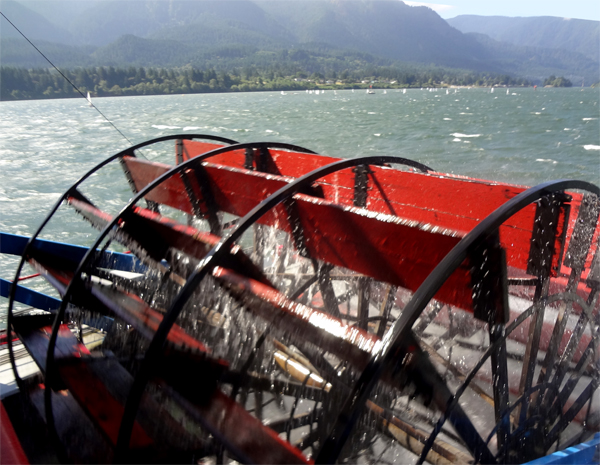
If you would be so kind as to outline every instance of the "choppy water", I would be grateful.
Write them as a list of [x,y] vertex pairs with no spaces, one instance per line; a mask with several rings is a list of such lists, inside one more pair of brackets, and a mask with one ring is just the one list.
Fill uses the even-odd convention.
[[[559,178],[576,178],[598,183],[600,179],[600,95],[598,89],[527,89],[504,89],[463,89],[432,92],[425,90],[391,91],[369,95],[361,91],[329,91],[319,95],[304,93],[265,93],[157,96],[96,99],[94,104],[134,143],[167,134],[184,133],[202,133],[219,135],[239,141],[276,141],[293,143],[333,157],[352,157],[370,155],[396,155],[420,161],[438,171],[528,185]],[[0,230],[25,235],[32,234],[56,199],[76,180],[100,161],[130,145],[83,99],[69,100],[0,102]],[[68,241],[72,234],[67,224],[54,229],[55,239]],[[10,278],[13,262],[5,260],[0,265],[0,276]],[[109,201],[114,191],[106,187],[101,194]]]

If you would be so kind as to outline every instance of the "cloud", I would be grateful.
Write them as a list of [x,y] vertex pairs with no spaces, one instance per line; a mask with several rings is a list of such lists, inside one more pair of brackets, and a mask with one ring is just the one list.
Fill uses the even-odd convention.
[[410,1],[404,1],[404,3],[410,6],[425,6],[439,13],[442,12],[446,12],[450,10],[455,8],[455,7],[451,5],[430,3]]

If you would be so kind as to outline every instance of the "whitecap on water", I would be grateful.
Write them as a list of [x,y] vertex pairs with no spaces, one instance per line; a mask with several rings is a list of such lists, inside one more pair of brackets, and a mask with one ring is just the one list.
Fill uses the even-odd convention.
[[594,117],[590,117],[588,118],[582,118],[582,121],[587,121],[595,120],[599,119]]
[[183,128],[183,131],[197,130],[201,128],[199,127],[195,127],[187,126]]
[[600,146],[598,145],[594,145],[588,144],[583,146],[585,150],[600,150]]
[[456,142],[461,142],[461,139],[457,138],[454,138],[453,141]]
[[480,134],[469,134],[455,133],[450,134],[450,135],[456,138],[474,138],[479,137],[482,135]]
[[555,164],[559,163],[557,161],[550,159],[545,159],[539,158],[535,160],[539,162],[546,162]]
[[453,119],[449,118],[443,118],[444,121],[450,121]]
[[159,125],[152,125],[153,128],[161,130],[170,129],[179,129],[181,128],[177,126]]

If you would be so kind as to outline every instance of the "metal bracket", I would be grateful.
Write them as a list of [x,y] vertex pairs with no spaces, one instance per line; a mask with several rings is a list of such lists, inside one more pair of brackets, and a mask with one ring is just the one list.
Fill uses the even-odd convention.
[[586,283],[591,289],[598,290],[600,289],[600,251],[598,250],[600,247],[600,242],[596,248],[595,254],[592,260],[590,272],[587,279]]
[[201,218],[204,216],[200,208],[200,203],[193,190],[190,180],[186,171],[180,172],[180,177],[184,186],[186,193],[191,205],[193,213],[196,217]]
[[473,292],[472,296],[474,313],[474,317],[490,324],[506,324],[509,320],[509,314],[507,282],[506,252],[500,244],[498,230],[476,245],[469,255],[469,260],[471,268],[471,277]]
[[183,140],[181,139],[176,139],[175,143],[176,159],[176,164],[180,164],[184,162],[183,155]]
[[600,213],[600,199],[596,196],[592,194],[585,194],[580,205],[578,217],[572,234],[564,261],[565,265],[572,269],[583,269],[589,251],[591,247],[593,237]]
[[245,151],[245,155],[244,168],[250,170],[254,170],[253,163],[254,158],[253,149],[251,148],[246,148]]
[[204,217],[209,223],[212,234],[219,236],[222,234],[222,228],[217,213],[219,209],[215,198],[211,189],[211,185],[209,177],[203,166],[200,163],[193,172],[195,174],[195,178],[200,188],[206,211],[206,213],[201,212],[200,203],[194,194],[189,181],[186,176],[185,170],[181,172],[181,177],[184,182],[185,187],[195,212],[198,211],[197,215],[200,217]]
[[125,162],[123,157],[125,156],[129,156],[134,157],[133,153],[129,154],[124,154],[124,156],[119,158],[119,161],[124,173],[130,187],[133,193],[137,193],[137,189],[136,188],[135,183],[128,168],[127,169],[127,165]]
[[256,165],[257,171],[264,172],[269,172],[269,163],[270,155],[269,150],[265,147],[261,147],[257,150],[258,152],[258,156],[256,160]]
[[283,204],[288,216],[288,219],[291,230],[291,234],[294,244],[294,245],[300,256],[307,258],[311,258],[306,245],[303,228],[302,227],[297,210],[296,204],[294,199],[290,197],[284,200]]
[[[123,156],[127,156],[136,157],[133,153],[126,153],[122,155],[119,159],[120,164],[130,187],[133,193],[136,194],[138,193],[135,183],[127,166],[124,160]],[[156,213],[159,213],[159,208],[157,203],[151,200],[145,199],[148,209]]]
[[367,203],[368,179],[368,175],[370,171],[368,165],[358,165],[352,170],[355,174],[354,193],[354,205],[358,207],[366,207]]
[[533,276],[539,277],[542,281],[551,275],[553,258],[556,253],[556,242],[558,238],[564,244],[564,234],[567,232],[565,227],[562,228],[563,237],[557,238],[561,211],[565,211],[565,220],[567,211],[564,208],[564,202],[571,198],[561,193],[554,193],[540,198],[537,204],[531,239],[527,269],[527,273]]

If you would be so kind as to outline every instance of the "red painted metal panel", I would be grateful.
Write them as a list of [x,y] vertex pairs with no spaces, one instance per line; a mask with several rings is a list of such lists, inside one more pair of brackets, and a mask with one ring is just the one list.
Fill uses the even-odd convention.
[[342,159],[319,155],[296,152],[274,149],[270,149],[269,151],[281,175],[297,178],[318,168],[328,165]]
[[[440,173],[401,172],[384,167],[370,166],[368,209],[447,228],[470,231],[484,218],[505,202],[522,192],[527,187]],[[530,206],[511,218],[501,229],[501,242],[508,251],[508,263],[525,270],[529,251],[529,239],[532,228],[535,206]],[[295,177],[340,159],[280,150],[269,150],[280,174]],[[353,205],[354,173],[349,169],[327,176],[318,182],[324,190],[326,198],[345,205]],[[571,236],[582,195],[577,193],[570,193],[573,197],[565,250]],[[244,168],[244,154],[240,151],[233,159],[226,155],[215,157],[211,162]],[[588,256],[583,278],[587,277],[593,252],[597,247],[600,230],[600,224],[596,229],[591,252]],[[568,275],[569,269],[562,265],[560,272]],[[558,266],[556,253],[554,270]],[[554,246],[559,250],[560,244]]]
[[[170,246],[180,250],[195,258],[201,259],[220,241],[220,237],[212,234],[200,231],[190,226],[185,225],[146,209],[136,207],[132,216],[128,217],[123,228],[124,231],[130,233],[133,238],[140,238],[135,232],[154,230],[158,232],[163,241]],[[225,258],[223,263],[229,268],[267,284],[271,284],[264,275],[244,253],[239,247],[233,247]]]
[[[271,174],[280,174],[284,176],[298,177],[311,171],[317,168],[334,162],[341,159],[318,155],[310,154],[279,149],[268,149],[273,163],[269,165]],[[245,168],[245,150],[237,150],[218,155],[208,160],[212,163],[239,168]],[[222,146],[202,142],[183,140],[184,152],[184,160],[197,156]],[[259,156],[259,150],[255,149],[253,154],[254,166],[257,166],[257,159]]]
[[[52,326],[46,326],[35,328],[25,325],[21,325],[17,318],[14,325],[17,334],[40,369],[45,372],[46,366],[46,360],[50,334],[52,333]],[[55,349],[55,356],[56,360],[70,358],[79,358],[90,353],[86,346],[81,344],[65,323],[59,326]]]
[[[457,232],[461,235],[469,231],[499,206],[523,191],[524,187],[443,175],[396,171],[385,167],[372,167],[367,209],[404,218],[423,228],[440,228]],[[204,168],[209,176],[210,186],[220,210],[242,217],[261,201],[293,179],[288,177],[265,174],[240,168],[204,163]],[[534,223],[535,205],[531,205],[507,221],[500,229],[501,242],[507,251],[508,266],[525,271],[529,255],[531,232]],[[337,204],[352,206],[354,193],[354,174],[350,168],[329,176],[320,182],[327,200]],[[369,268],[363,263],[357,266],[352,264],[358,251],[348,252],[336,251],[336,257],[344,257],[331,263],[355,269],[359,268],[371,276],[379,278],[386,274],[374,261]],[[290,232],[286,211],[280,207],[261,220],[263,224],[271,225]],[[337,228],[324,221],[320,223],[318,240],[325,244],[335,242],[346,233],[340,230],[329,237],[329,231]],[[425,273],[433,269],[429,266],[413,274],[417,267],[407,273],[413,283],[422,282]],[[405,286],[408,282],[399,275],[387,273],[386,281]],[[460,294],[446,302],[453,303],[468,295],[464,287],[462,291],[443,291],[449,294]],[[305,235],[309,240],[315,232],[309,221],[305,221]],[[278,157],[290,164],[289,151]],[[316,257],[329,261],[332,256],[318,255],[320,251],[315,249]],[[437,242],[425,242],[428,247],[438,248]],[[364,239],[360,243],[362,249],[369,247]],[[185,195],[183,187],[179,186],[179,196]],[[300,154],[308,161],[313,155]],[[557,241],[554,246],[559,251],[561,244]],[[146,162],[137,161],[138,169]],[[445,287],[449,289],[453,286],[448,283]],[[466,277],[458,280],[466,283]],[[313,212],[307,211],[306,215],[310,216]],[[559,256],[558,252],[555,257],[555,263]],[[317,160],[328,158],[319,156]],[[462,306],[471,307],[463,302]]]
[[[460,239],[462,232],[445,233],[426,229],[417,224],[388,215],[371,214],[366,210],[343,206],[300,194],[295,196],[297,211],[311,256],[414,291],[439,262]],[[210,176],[211,188],[220,210],[242,217],[261,201],[288,183],[292,179],[257,172],[205,163],[204,166]],[[472,308],[470,277],[467,269],[463,267],[452,275],[437,297],[448,303],[468,309]],[[258,221],[291,233],[287,210],[281,204]],[[137,161],[130,168],[145,166],[149,162]]]
[[[183,140],[183,160],[185,161],[203,154],[207,152],[223,147],[223,145],[214,144],[196,141]],[[245,158],[245,149],[238,149],[214,156],[210,160],[211,162],[242,168],[244,168]]]
[[[463,236],[461,232],[438,230],[421,226],[396,217],[373,213],[354,207],[345,207],[298,193],[295,197],[297,214],[301,223],[306,246],[310,255],[330,263],[355,271],[382,281],[415,291],[435,267],[460,240]],[[455,271],[436,295],[438,300],[467,309],[472,309],[472,293],[470,272],[466,263]]]
[[224,146],[223,144],[219,144],[200,141],[190,140],[182,140],[183,144],[183,153],[182,153],[184,161],[198,156],[210,151],[220,148]]
[[35,268],[40,274],[42,276],[55,287],[62,297],[72,278],[72,273],[64,270],[57,269],[45,263],[41,263],[34,259],[29,259],[29,264]]
[[[162,204],[167,205],[189,214],[193,213],[192,205],[189,198],[186,193],[184,185],[180,175],[178,174],[162,183],[146,195],[146,199]],[[154,180],[171,169],[171,165],[153,162],[147,162],[131,157],[124,157],[123,159],[131,175],[137,190],[139,191]]]
[[[61,378],[69,390],[91,418],[100,428],[103,433],[112,444],[116,445],[120,426],[124,411],[124,406],[112,396],[105,385],[88,367],[84,360],[71,363],[63,363],[59,365],[59,371]],[[136,420],[133,427],[130,442],[130,448],[144,448],[149,446],[154,442]]]
[[[118,315],[122,319],[134,327],[144,336],[148,338],[152,338],[163,319],[163,314],[151,308],[140,298],[136,295],[118,290],[108,286],[94,285],[91,289],[93,295],[95,296]],[[192,349],[201,352],[208,353],[211,351],[205,345],[186,333],[184,329],[175,324],[170,331],[168,337],[169,342],[178,346],[182,346],[187,349]]]
[[25,454],[8,415],[2,403],[0,401],[0,463],[3,465],[13,465],[28,464],[29,460]]
[[[138,207],[134,207],[131,214],[127,216],[126,220],[121,222],[121,231],[129,236],[157,260],[163,260],[166,248],[171,247],[180,250],[197,259],[202,259],[220,241],[220,237],[185,225],[149,210]],[[224,259],[225,266],[265,283],[270,284],[268,280],[240,248],[234,247]],[[98,227],[103,228],[113,217],[84,202],[69,197],[68,202],[85,217]],[[159,235],[151,235],[150,232],[154,232]]]
[[345,323],[340,319],[327,313],[290,300],[275,289],[221,267],[216,267],[213,271],[213,276],[247,304],[245,308],[268,322],[277,321],[277,329],[289,332],[290,337],[299,339],[294,342],[299,344],[309,342],[315,344],[325,351],[330,352],[343,360],[347,360],[359,369],[363,369],[370,359],[380,341],[378,337],[358,327]]
[[[427,174],[409,171],[399,171],[384,167],[371,167],[366,209],[413,220],[424,224],[467,232],[473,229],[477,224],[505,202],[522,192],[525,187],[447,176],[434,173]],[[526,269],[529,251],[529,243],[536,207],[532,205],[512,217],[500,228],[501,242],[507,250],[507,258],[510,265]],[[346,205],[353,205],[353,195],[354,175],[349,169],[327,177],[321,183],[327,198]]]
[[252,416],[233,400],[221,392],[217,390],[208,402],[196,406],[205,427],[218,438],[223,438],[227,445],[232,448],[234,452],[253,463],[278,464],[309,464],[314,462],[307,458],[296,448],[282,439],[272,430],[265,426],[256,418]]
[[293,181],[293,178],[289,178],[229,167],[209,163],[205,163],[205,167],[210,177],[211,188],[217,204],[222,211],[242,217],[262,201],[281,188]]
[[[319,199],[300,194],[294,197],[304,237],[311,256],[414,291],[439,262],[460,240],[462,232],[453,231],[448,233],[438,232],[390,215],[378,215],[353,207],[345,207]],[[289,179],[231,168],[221,167],[206,163],[205,167],[210,176],[214,196],[221,210],[240,216],[245,215],[258,203],[286,184]],[[470,275],[464,267],[452,275],[437,297],[443,301],[465,308],[471,308],[471,296]],[[294,228],[289,225],[288,211],[281,205],[258,221],[291,233]]]
[[[135,295],[104,286],[94,285],[91,292],[105,305],[147,337],[151,339],[163,318],[162,314],[148,306],[142,299]],[[78,357],[89,352],[83,345],[79,344],[66,325],[61,325],[56,350],[56,358],[72,356]],[[22,341],[27,345],[26,337],[30,337],[32,341],[39,345],[44,342],[45,346],[36,351],[28,348],[31,354],[39,354],[36,361],[40,367],[45,367],[47,340],[52,329],[50,327],[38,329],[32,334],[19,334]],[[178,325],[174,325],[169,335],[168,341],[176,345],[182,345],[203,352],[209,351],[204,345],[189,335]],[[64,277],[60,273],[44,264],[34,262],[37,268],[43,271],[50,282],[61,280],[70,281],[70,277]],[[110,220],[111,216],[83,203],[89,209],[90,215],[96,211],[105,220]]]

